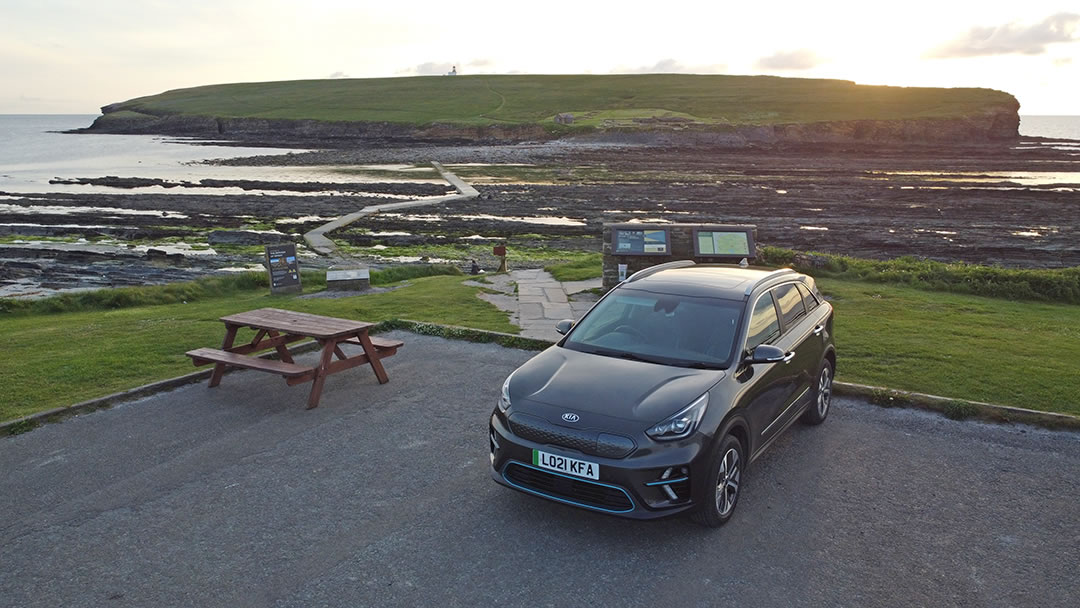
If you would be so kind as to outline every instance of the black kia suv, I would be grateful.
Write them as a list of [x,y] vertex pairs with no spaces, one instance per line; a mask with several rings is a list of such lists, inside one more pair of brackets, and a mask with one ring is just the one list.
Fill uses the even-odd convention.
[[796,420],[819,425],[828,415],[836,358],[833,337],[833,308],[818,291],[812,278],[789,269],[769,270],[717,265],[699,265],[686,261],[659,265],[636,273],[607,293],[576,324],[569,320],[558,322],[562,339],[518,368],[503,383],[500,399],[490,419],[491,474],[496,482],[523,492],[573,506],[640,520],[689,512],[697,522],[714,527],[724,524],[734,513],[746,467]]

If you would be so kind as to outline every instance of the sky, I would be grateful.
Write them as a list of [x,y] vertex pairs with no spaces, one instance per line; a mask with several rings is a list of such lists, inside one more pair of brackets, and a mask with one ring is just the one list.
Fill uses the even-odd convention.
[[460,74],[684,73],[755,74],[851,80],[863,84],[948,87],[986,87],[1010,92],[1021,102],[1021,115],[1080,115],[1080,2],[1051,0],[943,0],[882,3],[863,0],[776,1],[731,3],[720,0],[649,2],[604,2],[549,0],[538,4],[501,1],[230,0],[0,0],[0,114],[96,114],[103,105],[172,89],[220,83],[305,79],[393,77],[442,74],[455,67]]

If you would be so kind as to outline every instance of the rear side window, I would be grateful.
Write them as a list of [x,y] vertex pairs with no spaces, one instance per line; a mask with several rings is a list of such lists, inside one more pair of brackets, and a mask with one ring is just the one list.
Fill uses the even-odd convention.
[[761,344],[770,342],[780,335],[780,327],[771,293],[766,293],[759,298],[755,305],[750,322],[747,340],[747,348],[752,349]]
[[803,285],[798,285],[798,289],[802,295],[804,303],[808,312],[811,312],[817,308],[820,304],[815,296]]
[[784,322],[784,326],[789,329],[801,320],[807,313],[803,303],[803,299],[795,284],[789,283],[776,288],[773,291],[779,304],[780,309]]

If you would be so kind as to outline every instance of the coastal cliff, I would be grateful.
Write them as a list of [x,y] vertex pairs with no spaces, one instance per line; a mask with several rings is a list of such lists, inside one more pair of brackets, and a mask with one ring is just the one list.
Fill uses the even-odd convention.
[[1018,139],[1018,106],[965,117],[885,120],[859,120],[767,125],[680,125],[672,128],[661,125],[636,129],[599,127],[568,132],[553,131],[541,125],[487,125],[479,126],[436,124],[421,127],[383,122],[320,121],[304,119],[221,118],[210,116],[180,115],[155,116],[125,112],[126,116],[103,114],[88,128],[93,133],[147,134],[243,140],[251,139],[266,140],[275,138],[309,140],[409,139],[490,142],[538,141],[560,138],[629,143],[676,145],[739,145],[798,143],[875,143],[980,144]]

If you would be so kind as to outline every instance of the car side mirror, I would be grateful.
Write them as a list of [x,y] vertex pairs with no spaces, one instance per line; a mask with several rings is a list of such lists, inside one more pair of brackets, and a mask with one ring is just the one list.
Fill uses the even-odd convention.
[[762,344],[754,348],[746,363],[754,364],[767,363],[775,363],[784,361],[786,354],[784,350],[775,346],[766,344]]
[[573,326],[575,322],[571,319],[564,319],[557,322],[555,326],[555,331],[561,335],[566,335]]

